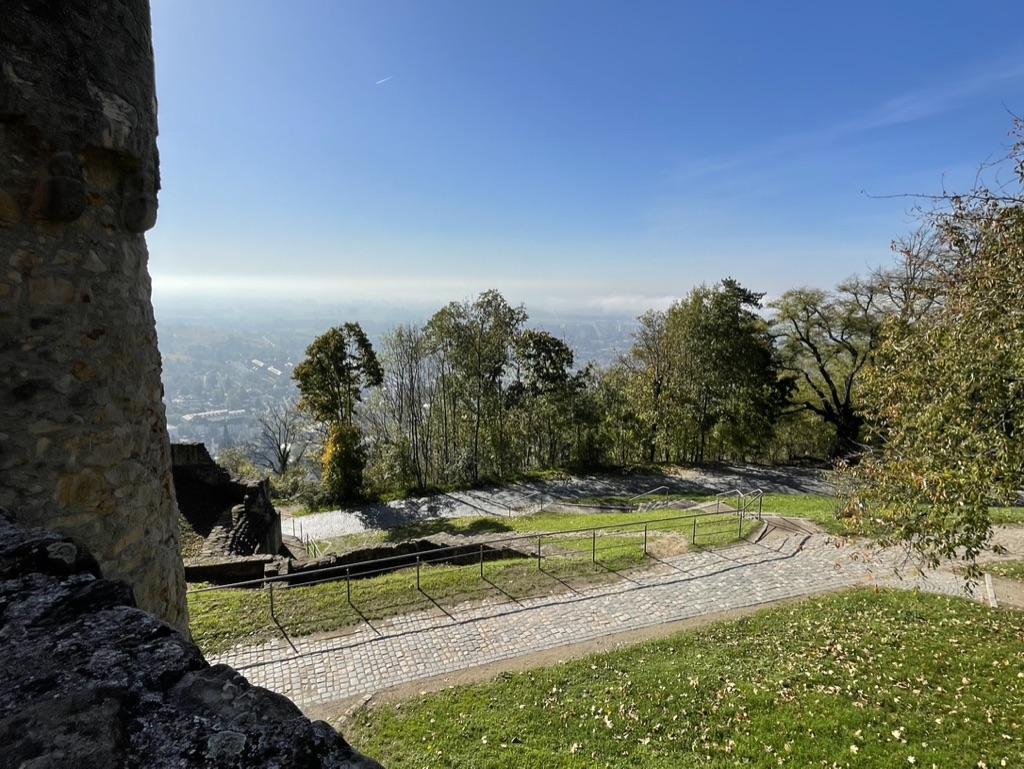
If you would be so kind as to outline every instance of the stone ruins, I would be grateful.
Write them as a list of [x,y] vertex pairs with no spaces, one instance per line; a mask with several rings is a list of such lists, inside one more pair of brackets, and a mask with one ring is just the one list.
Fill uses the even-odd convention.
[[0,29],[0,394],[0,505],[11,509],[20,521],[74,536],[93,552],[106,576],[131,583],[139,606],[187,633],[187,613],[175,508],[144,232],[155,223],[159,182],[154,80],[148,3],[143,0],[4,4]]

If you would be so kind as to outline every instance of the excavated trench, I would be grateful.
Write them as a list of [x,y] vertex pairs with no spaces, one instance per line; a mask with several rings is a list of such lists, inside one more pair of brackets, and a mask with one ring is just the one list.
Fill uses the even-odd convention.
[[[491,561],[532,558],[536,556],[508,546],[495,547],[484,543],[451,546],[438,544],[428,539],[422,539],[391,545],[359,549],[340,555],[330,555],[309,563],[309,567],[294,563],[289,570],[289,584],[298,585],[327,579],[360,578],[374,577],[412,567],[419,563],[425,565],[467,566]],[[329,558],[332,563],[325,563]]]
[[412,567],[416,564],[462,566],[502,560],[533,558],[535,553],[526,553],[506,545],[497,547],[483,542],[451,546],[425,539],[360,549],[338,555],[330,554],[314,559],[303,557],[287,557],[288,549],[283,550],[284,555],[225,556],[185,559],[186,580],[191,583],[260,589],[265,583],[264,579],[273,577],[278,584],[297,585],[351,578],[358,579],[381,575]]

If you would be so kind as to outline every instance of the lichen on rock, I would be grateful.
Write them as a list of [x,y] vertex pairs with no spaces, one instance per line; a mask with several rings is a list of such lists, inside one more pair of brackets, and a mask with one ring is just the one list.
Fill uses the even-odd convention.
[[88,551],[67,537],[18,525],[10,513],[0,507],[0,660],[0,768],[67,766],[89,769],[145,767],[334,767],[338,769],[381,769],[380,764],[360,754],[326,723],[309,721],[286,697],[250,684],[240,673],[224,665],[210,666],[195,645],[167,624],[135,607],[131,589],[123,582],[103,580],[98,564]]

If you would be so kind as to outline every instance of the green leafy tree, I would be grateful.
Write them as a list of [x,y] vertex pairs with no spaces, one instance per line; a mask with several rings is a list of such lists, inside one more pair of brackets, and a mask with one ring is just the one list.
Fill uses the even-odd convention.
[[634,412],[645,433],[645,460],[652,463],[665,456],[665,430],[668,390],[673,363],[668,340],[667,317],[665,312],[651,310],[638,318],[639,326],[633,334],[634,343],[629,352],[620,359],[620,366],[629,374],[625,384],[633,405]]
[[601,427],[606,416],[600,393],[601,377],[594,365],[590,363],[573,375],[570,385],[572,393],[572,412],[570,421],[572,434],[572,443],[569,464],[581,469],[594,469],[608,463],[609,442]]
[[217,455],[216,460],[217,464],[227,470],[233,478],[239,478],[249,480],[255,480],[261,478],[263,474],[253,461],[254,446],[247,444],[236,444],[220,451]]
[[818,289],[800,288],[789,290],[769,305],[775,312],[772,329],[778,341],[784,367],[796,380],[796,408],[813,412],[835,431],[829,458],[848,456],[859,452],[864,418],[860,408],[858,387],[878,345],[882,322],[892,311],[887,303],[885,287],[876,281],[850,278],[831,292]]
[[322,457],[323,469],[321,483],[321,494],[323,502],[332,503],[354,502],[363,496],[363,475],[366,465],[366,454],[361,431],[356,425],[349,423],[335,423],[330,426]]
[[514,344],[517,375],[508,392],[509,401],[516,405],[525,453],[523,464],[525,468],[537,467],[552,468],[569,461],[568,452],[572,444],[572,420],[574,416],[574,398],[581,384],[572,374],[574,352],[561,340],[544,331],[526,330],[519,335]]
[[702,463],[710,458],[742,457],[760,450],[770,440],[775,422],[788,395],[789,381],[780,377],[780,363],[766,322],[758,313],[763,295],[748,290],[728,277],[713,287],[703,285],[693,289],[686,298],[669,309],[666,324],[668,343],[673,362],[670,380],[671,401],[675,406],[674,422],[677,450],[681,448],[689,462]]
[[1024,148],[1019,135],[1010,158],[1015,180],[993,190],[985,187],[943,199],[946,206],[929,217],[942,248],[936,251],[929,270],[933,309],[910,319],[895,315],[884,325],[881,342],[864,387],[865,412],[871,427],[872,449],[851,472],[855,490],[849,514],[868,516],[881,527],[885,540],[907,542],[933,566],[947,559],[964,559],[970,566],[968,574],[976,577],[974,562],[991,534],[990,505],[1009,503],[1024,486],[1024,196]]
[[315,339],[306,351],[306,358],[292,371],[302,396],[297,406],[315,419],[332,424],[352,424],[356,406],[361,400],[364,389],[381,385],[383,378],[383,372],[372,346],[358,323],[347,323],[342,326],[332,328]]
[[503,395],[513,346],[527,318],[524,307],[511,307],[497,290],[489,290],[479,295],[476,300],[450,304],[436,313],[427,324],[426,331],[440,359],[440,415],[447,462],[458,480],[478,481],[486,475],[502,476],[505,469],[505,434],[506,400]]
[[362,473],[365,466],[365,451],[363,447],[361,430],[354,420],[357,404],[361,402],[365,388],[380,386],[383,380],[383,372],[372,346],[358,323],[347,323],[331,329],[315,339],[306,351],[306,358],[294,368],[293,377],[298,385],[301,396],[298,407],[315,419],[328,425],[329,431],[322,455],[324,500],[328,503],[350,501],[358,498],[362,490]]
[[683,460],[696,463],[728,457],[742,457],[762,451],[771,437],[773,426],[788,392],[787,380],[779,377],[780,365],[766,321],[758,314],[762,295],[749,291],[730,278],[714,286],[700,285],[665,312],[651,311],[640,317],[633,347],[608,382],[623,381],[632,418],[620,406],[617,449],[624,458],[634,422],[642,426],[645,461]]
[[[643,396],[651,391],[645,388],[638,391],[638,384],[643,383],[644,370],[626,364],[626,358],[622,358],[619,362],[601,373],[598,378],[592,397],[599,424],[598,445],[603,448],[602,461],[613,466],[624,467],[637,462],[649,461],[652,449],[651,430],[648,421],[644,416],[644,410],[650,408],[650,402],[644,403],[637,395]],[[654,450],[658,447],[655,441]]]
[[384,335],[382,350],[385,373],[384,385],[379,388],[369,413],[373,438],[374,454],[371,461],[376,483],[384,490],[389,491],[405,487],[421,489],[434,482],[434,424],[429,417],[436,390],[437,368],[430,341],[422,329],[409,325],[400,325]]

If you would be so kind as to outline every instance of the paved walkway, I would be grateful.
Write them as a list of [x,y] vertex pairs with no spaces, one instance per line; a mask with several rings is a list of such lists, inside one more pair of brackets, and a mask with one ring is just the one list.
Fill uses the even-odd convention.
[[[962,580],[946,570],[917,575],[900,552],[872,550],[870,543],[857,543],[817,533],[771,527],[760,540],[720,550],[687,554],[665,560],[649,571],[632,573],[628,579],[579,592],[513,602],[460,606],[445,612],[424,612],[374,623],[376,630],[363,626],[345,635],[281,640],[251,647],[238,647],[209,661],[228,663],[243,672],[250,681],[288,696],[301,707],[318,706],[422,679],[619,633],[728,610],[742,609],[859,585],[873,584],[954,595],[964,594]],[[994,540],[1009,551],[1002,558],[1024,559],[1024,528],[1000,528]],[[984,584],[974,590],[977,601],[986,597]]]

